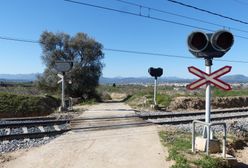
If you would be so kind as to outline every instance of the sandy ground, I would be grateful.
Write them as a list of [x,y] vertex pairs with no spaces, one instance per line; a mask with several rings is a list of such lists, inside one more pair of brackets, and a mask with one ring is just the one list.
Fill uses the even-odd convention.
[[237,157],[238,162],[240,162],[244,164],[244,165],[242,166],[247,168],[248,166],[248,147],[246,147],[242,150],[238,150]]
[[[166,153],[160,142],[156,126],[145,126],[143,127],[134,127],[108,130],[98,131],[72,131],[43,146],[37,148],[33,148],[27,151],[20,151],[7,155],[11,158],[9,162],[3,163],[0,167],[3,168],[18,168],[22,167],[29,168],[165,168],[170,167],[170,163],[166,161]],[[93,117],[134,114],[130,107],[122,103],[104,103],[102,104],[94,105],[80,117]]]

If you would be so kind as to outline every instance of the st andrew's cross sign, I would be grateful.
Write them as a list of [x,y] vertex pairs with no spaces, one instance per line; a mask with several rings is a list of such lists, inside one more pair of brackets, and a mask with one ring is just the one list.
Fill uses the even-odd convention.
[[199,77],[200,79],[188,85],[187,84],[187,89],[193,90],[198,88],[208,83],[210,83],[221,89],[226,90],[231,90],[231,86],[225,82],[219,79],[219,78],[225,74],[226,74],[231,71],[232,66],[225,66],[210,74],[208,74],[193,66],[189,67],[188,68],[189,72],[190,72],[195,75]]

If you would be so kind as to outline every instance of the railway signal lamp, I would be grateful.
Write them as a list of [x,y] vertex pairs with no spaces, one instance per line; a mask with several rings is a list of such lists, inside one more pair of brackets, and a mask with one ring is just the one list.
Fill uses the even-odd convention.
[[187,42],[189,50],[192,54],[198,58],[210,59],[222,57],[231,47],[233,45],[234,39],[233,35],[228,31],[224,30],[221,30],[214,33],[204,33],[199,31],[193,32],[188,36]]
[[157,78],[158,77],[162,76],[163,72],[163,69],[161,68],[156,68],[150,67],[148,70],[149,74],[153,77],[155,77],[156,80]]
[[163,69],[159,67],[160,68],[156,68],[150,67],[148,70],[148,72],[151,76],[155,78],[154,83],[154,104],[156,108],[157,104],[156,99],[157,89],[157,78],[162,76],[163,72]]

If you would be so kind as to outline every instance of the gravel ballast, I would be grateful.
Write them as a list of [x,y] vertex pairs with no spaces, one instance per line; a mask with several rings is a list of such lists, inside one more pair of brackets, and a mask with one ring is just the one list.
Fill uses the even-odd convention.
[[[25,139],[6,141],[0,141],[0,153],[12,152],[13,151],[21,149],[27,149],[33,147],[39,146],[45,144],[49,142],[57,136],[48,136],[50,137],[31,139]],[[40,128],[37,126],[33,126],[31,127],[26,127],[27,133],[38,133],[42,132]],[[17,127],[19,128],[10,128],[9,131],[10,131],[9,133],[10,135],[15,134],[22,134],[23,132],[23,128],[21,127]],[[43,127],[45,132],[47,132],[56,131],[53,124],[49,126],[45,126]],[[0,131],[0,136],[3,135],[7,135],[8,133],[8,128],[1,128]],[[69,125],[67,124],[62,124],[60,125],[57,126],[62,130],[65,130],[69,128]],[[12,123],[14,122],[9,122],[8,120],[8,123]]]
[[42,145],[43,145],[49,142],[53,139],[57,137],[50,137],[48,138],[31,139],[29,140],[18,140],[6,141],[0,142],[0,152],[1,154],[5,153],[10,152],[21,149],[27,149],[32,147],[36,147]]
[[[241,119],[232,119],[219,121],[215,121],[212,123],[224,122],[226,123],[227,129],[227,134],[231,134],[230,133],[235,135],[238,137],[243,136],[241,137],[248,136],[248,118],[243,118]],[[175,129],[179,131],[188,132],[192,133],[192,123],[190,123],[188,124],[170,125],[164,125],[160,126],[163,127],[167,129],[171,128],[170,127]],[[213,126],[212,129],[213,130],[215,134],[222,134],[223,132],[223,126],[217,125],[215,126]],[[196,128],[195,129],[196,133],[202,134],[203,130],[203,126],[198,124],[196,124]]]

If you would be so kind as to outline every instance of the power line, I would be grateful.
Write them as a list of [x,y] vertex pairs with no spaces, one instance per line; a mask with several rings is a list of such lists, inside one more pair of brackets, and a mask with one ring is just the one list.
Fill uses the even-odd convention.
[[177,55],[166,54],[158,53],[145,52],[141,51],[125,50],[120,49],[116,49],[104,48],[103,50],[115,52],[127,53],[131,54],[146,55],[158,56],[163,57],[179,58],[188,59],[197,59],[193,57],[192,57]]
[[37,41],[25,39],[14,38],[10,37],[0,36],[0,39],[4,40],[13,41],[21,42],[30,43],[39,43],[39,41]]
[[[192,25],[181,23],[169,20],[153,17],[149,15],[145,16],[147,15],[142,15],[137,13],[121,10],[113,8],[106,7],[92,4],[88,3],[82,2],[71,0],[63,0],[67,2],[76,4],[81,5],[92,7],[100,9],[122,13],[135,16],[146,18],[154,20],[161,21],[168,23],[179,25],[187,27],[199,29],[209,31],[214,31],[212,30]],[[248,39],[248,37],[245,38]]]
[[167,11],[154,8],[135,3],[123,0],[114,0],[125,4],[126,4],[138,7],[141,11],[141,8],[145,8],[149,10],[149,12],[152,11],[154,11],[170,15],[179,17],[184,18],[186,19],[195,21],[208,24],[211,25],[213,25],[218,27],[222,27],[222,28],[224,27],[237,31],[241,32],[248,33],[248,31],[246,30],[244,30],[237,28],[229,26],[227,26],[211,22],[203,20],[196,18],[183,15],[182,15],[175,13]]
[[[113,8],[106,7],[98,5],[82,2],[71,0],[63,0],[70,3],[73,3],[79,5],[87,6],[91,7],[105,10],[112,11],[116,12],[130,15],[135,16],[142,17],[148,19],[159,21],[172,24],[178,25],[186,27],[198,29],[207,31],[214,32],[214,30],[197,26],[192,25],[178,22],[165,19],[161,18],[154,17],[149,14],[150,15],[143,15],[139,13],[137,13],[121,10]],[[248,40],[248,37],[243,36],[239,35],[233,35],[236,37]]]
[[[186,56],[178,55],[167,54],[159,53],[147,52],[141,51],[125,50],[121,49],[103,48],[103,50],[107,51],[123,53],[134,54],[142,55],[146,55],[164,57],[176,58],[187,59],[194,59],[194,60],[198,59],[198,58]],[[5,40],[18,42],[29,43],[36,44],[40,44],[40,42],[35,40],[30,40],[17,38],[2,36],[0,36],[0,40]],[[226,62],[239,63],[243,63],[248,64],[248,61],[233,60],[217,59],[214,61]]]
[[203,12],[217,16],[227,19],[237,22],[244,24],[246,24],[247,26],[248,22],[237,19],[227,16],[220,14],[207,10],[200,8],[187,4],[174,0],[167,0],[167,1],[178,4],[182,6],[190,8]]
[[[109,51],[117,52],[126,53],[132,54],[145,55],[149,55],[163,57],[179,58],[186,59],[192,59],[196,60],[197,58],[199,61],[199,58],[186,56],[178,55],[165,54],[159,53],[157,53],[146,52],[140,51],[126,50],[116,49],[104,48],[104,50]],[[222,62],[239,63],[243,63],[248,64],[248,61],[233,60],[219,59],[214,60],[217,61]]]

